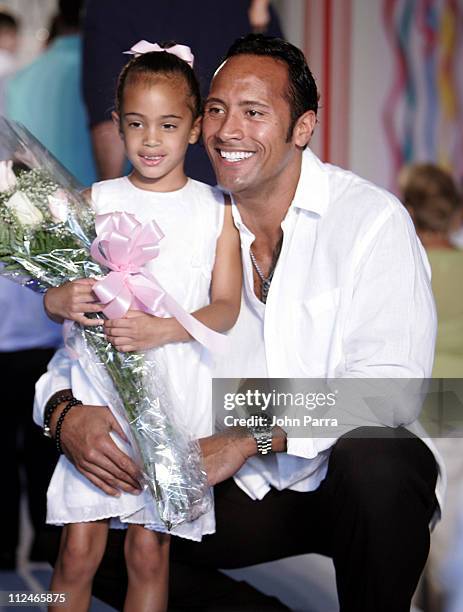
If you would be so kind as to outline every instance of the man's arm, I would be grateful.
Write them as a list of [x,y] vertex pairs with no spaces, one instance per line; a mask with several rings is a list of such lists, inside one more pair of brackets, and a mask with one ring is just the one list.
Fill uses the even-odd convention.
[[[75,466],[81,474],[106,493],[113,496],[120,496],[120,490],[135,494],[141,492],[141,487],[139,483],[141,476],[138,466],[122,451],[118,447],[110,436],[111,431],[117,434],[126,441],[125,435],[116,419],[108,407],[83,405],[75,407],[67,413],[62,425],[60,438],[63,451],[67,457]],[[67,402],[60,403],[52,415],[50,426],[52,437],[55,436],[56,423]]]
[[343,337],[345,360],[345,370],[340,372],[340,376],[372,378],[425,378],[431,376],[437,325],[436,311],[430,281],[430,267],[424,250],[416,235],[412,221],[404,207],[395,208],[381,225],[376,224],[376,232],[369,232],[370,238],[357,257],[353,293]]
[[[422,379],[431,376],[436,328],[436,315],[430,284],[429,266],[412,224],[404,210],[396,209],[389,216],[385,215],[383,224],[376,224],[376,233],[370,232],[370,239],[358,256],[354,290],[343,338],[344,368],[337,376],[348,379],[362,378],[360,390],[352,382],[350,387],[356,394],[364,391],[369,379],[384,379],[386,394],[381,398],[381,388],[373,383],[372,390],[379,395],[379,402],[366,411],[358,400],[344,403],[348,410],[343,416],[345,420],[345,432],[365,425],[394,427],[415,422],[421,407],[420,393],[411,394],[406,379],[417,379],[411,390],[416,389]],[[216,483],[235,474],[249,457],[258,453],[253,439],[242,439],[230,430],[200,441],[210,481]],[[282,440],[273,441],[272,450],[285,452],[296,457],[312,459],[332,445],[335,440],[326,436],[320,439],[292,437]],[[384,397],[389,401],[381,402]]]
[[[339,394],[336,406],[326,417],[339,417],[340,427],[336,429],[336,437],[362,426],[391,427],[406,426],[418,420],[426,387],[426,379],[431,376],[437,325],[436,314],[430,281],[430,268],[423,248],[417,237],[411,220],[404,209],[393,207],[389,216],[385,210],[384,223],[374,223],[375,231],[368,232],[369,240],[363,244],[356,257],[354,286],[342,340],[343,354],[336,377],[339,381]],[[288,454],[310,460],[331,446],[335,440],[327,436],[319,438],[299,438],[290,436],[288,440]]]
[[[75,407],[66,414],[61,431],[61,443],[64,453],[83,475],[109,495],[119,495],[120,490],[136,494],[140,489],[139,481],[140,473],[138,466],[124,453],[120,450],[110,436],[111,432],[115,432],[124,440],[125,435],[108,407],[83,405]],[[51,360],[47,372],[37,381],[34,405],[34,420],[39,426],[43,426],[44,414],[47,403],[57,395],[71,389],[71,360],[65,349],[60,349]],[[54,410],[50,423],[51,434],[54,438],[57,421],[67,402],[63,402]]]
[[[225,431],[199,440],[201,450],[209,484],[214,485],[223,481],[235,475],[248,459],[257,454],[256,442],[247,428],[231,428]],[[278,427],[274,427],[272,431],[272,452],[286,452],[286,433]]]
[[57,349],[55,354],[49,363],[46,371],[36,383],[33,413],[33,417],[34,421],[38,426],[43,427],[44,413],[47,402],[61,390],[71,389],[71,360],[65,348]]

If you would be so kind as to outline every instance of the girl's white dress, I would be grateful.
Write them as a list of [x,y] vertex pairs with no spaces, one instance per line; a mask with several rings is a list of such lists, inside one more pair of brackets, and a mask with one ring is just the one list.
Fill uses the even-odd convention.
[[[154,219],[165,235],[160,244],[160,253],[157,258],[148,263],[147,267],[167,292],[190,313],[208,304],[212,270],[214,266],[216,243],[222,229],[224,209],[223,196],[221,192],[205,184],[189,179],[183,188],[174,192],[160,193],[138,189],[126,177],[93,184],[92,197],[96,214],[123,211],[134,214],[142,224]],[[107,495],[82,476],[63,454],[59,460],[48,489],[47,500],[47,523],[58,525],[111,518],[110,527],[123,528],[129,523],[137,523],[158,531],[167,531],[160,520],[150,493],[145,490],[139,496],[122,492],[119,498]],[[179,401],[180,418],[196,439],[212,434],[211,383],[211,365],[209,353],[193,340],[187,343],[173,343],[153,350],[162,352],[162,358],[168,372],[170,383]],[[85,358],[73,361],[71,369],[73,395],[89,405],[110,405],[103,387],[86,375]],[[171,533],[194,540],[215,531],[214,511],[210,511],[196,520],[174,528]],[[114,434],[113,438],[120,448],[133,457],[132,449]],[[129,425],[115,413],[125,432]]]

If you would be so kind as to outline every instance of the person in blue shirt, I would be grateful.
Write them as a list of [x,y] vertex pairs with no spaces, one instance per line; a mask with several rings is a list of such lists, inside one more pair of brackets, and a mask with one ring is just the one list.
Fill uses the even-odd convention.
[[[29,557],[32,561],[44,560],[43,543],[45,538],[46,490],[56,462],[55,450],[34,425],[31,418],[35,383],[44,371],[56,348],[61,342],[61,327],[48,320],[43,309],[42,296],[0,277],[0,363],[3,380],[9,380],[11,385],[5,385],[2,421],[4,434],[0,448],[0,463],[10,467],[4,471],[4,486],[9,498],[0,506],[0,522],[6,526],[0,544],[0,570],[10,570],[16,568],[16,552],[19,538],[21,475],[25,477],[30,519],[34,530],[34,537]],[[85,111],[80,92],[80,69],[81,43],[78,31],[82,0],[60,0],[60,12],[54,19],[57,35],[44,53],[28,66],[11,76],[4,84],[4,103],[7,117],[25,125],[83,185],[91,184],[96,178]],[[2,160],[8,153],[1,150]]]
[[8,118],[21,122],[75,177],[83,186],[88,186],[97,180],[86,113],[81,92],[81,38],[79,32],[80,11],[84,0],[60,0],[60,14],[54,21],[57,34],[48,47],[36,60],[12,76],[6,84],[5,97],[5,113]]

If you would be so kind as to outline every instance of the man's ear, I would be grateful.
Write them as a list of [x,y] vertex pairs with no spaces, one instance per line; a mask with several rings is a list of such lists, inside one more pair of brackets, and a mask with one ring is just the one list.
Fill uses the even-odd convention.
[[316,124],[317,118],[316,114],[313,110],[309,110],[299,117],[295,125],[293,132],[293,140],[296,145],[300,147],[304,147],[308,144],[310,140]]
[[190,133],[189,142],[190,144],[194,144],[198,141],[201,134],[202,117],[200,116],[194,120]]
[[123,132],[121,127],[121,123],[119,114],[115,111],[114,110],[111,114],[111,116],[112,120],[118,131],[122,139],[123,139]]

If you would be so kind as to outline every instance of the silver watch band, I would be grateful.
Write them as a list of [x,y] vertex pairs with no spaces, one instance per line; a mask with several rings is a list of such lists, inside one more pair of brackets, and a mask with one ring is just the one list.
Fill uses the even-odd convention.
[[256,442],[257,448],[258,453],[262,455],[266,455],[271,452],[272,446],[272,427],[268,424],[266,425],[258,426],[254,426],[248,427],[251,433]]

